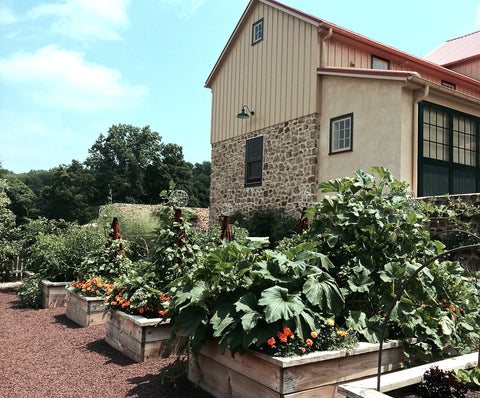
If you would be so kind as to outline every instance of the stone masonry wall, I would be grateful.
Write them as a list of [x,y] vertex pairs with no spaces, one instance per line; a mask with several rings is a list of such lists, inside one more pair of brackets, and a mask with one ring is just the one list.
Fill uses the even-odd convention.
[[[316,202],[317,169],[319,118],[318,114],[313,114],[285,122],[221,142],[212,145],[212,163],[210,209],[210,224],[217,223],[222,213],[222,209],[227,203],[232,210],[247,213],[254,209],[279,208],[286,210],[287,214],[299,216],[303,206],[308,206]],[[245,154],[246,140],[263,135],[264,154],[263,159],[263,180],[261,186],[253,187],[245,187]]]

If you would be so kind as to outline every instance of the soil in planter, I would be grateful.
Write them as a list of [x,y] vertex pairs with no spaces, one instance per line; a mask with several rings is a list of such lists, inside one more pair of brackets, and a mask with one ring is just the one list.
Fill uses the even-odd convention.
[[[418,394],[416,384],[415,386],[411,386],[395,390],[394,390],[384,393],[391,397],[396,398],[423,398]],[[466,398],[480,398],[480,392],[479,388],[474,390],[469,390],[467,393]]]

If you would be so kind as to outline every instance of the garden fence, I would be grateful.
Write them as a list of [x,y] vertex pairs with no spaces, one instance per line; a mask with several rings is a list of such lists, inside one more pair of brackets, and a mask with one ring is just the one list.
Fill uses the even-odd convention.
[[14,281],[18,281],[23,279],[24,267],[24,260],[20,256],[16,256],[12,259],[8,260],[0,270],[2,274],[0,276],[0,280],[9,281],[7,280]]

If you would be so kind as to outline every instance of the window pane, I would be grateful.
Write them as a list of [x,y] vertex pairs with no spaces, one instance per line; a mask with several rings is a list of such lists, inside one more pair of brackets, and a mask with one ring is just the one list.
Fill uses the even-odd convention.
[[449,171],[448,167],[438,166],[434,165],[424,164],[423,169],[423,195],[427,196],[442,195],[448,193],[449,183],[448,184],[449,176]]
[[453,194],[471,193],[476,191],[476,175],[475,170],[463,170],[453,169],[453,190]]

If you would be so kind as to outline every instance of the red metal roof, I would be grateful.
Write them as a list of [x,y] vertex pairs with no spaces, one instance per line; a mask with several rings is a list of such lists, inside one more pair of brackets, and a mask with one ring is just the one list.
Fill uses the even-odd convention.
[[424,57],[425,60],[444,66],[451,65],[460,61],[468,59],[480,55],[480,31],[474,33],[447,41]]

